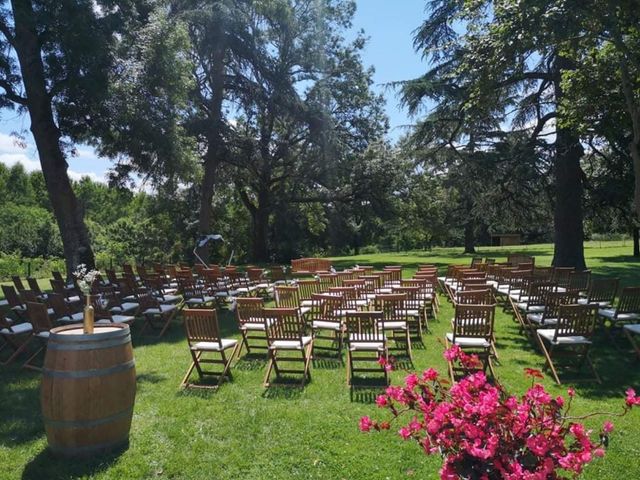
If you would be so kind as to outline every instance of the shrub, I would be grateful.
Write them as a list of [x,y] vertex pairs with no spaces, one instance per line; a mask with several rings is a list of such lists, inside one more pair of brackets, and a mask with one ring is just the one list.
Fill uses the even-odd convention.
[[[613,425],[607,421],[603,426],[598,440],[593,440],[583,425],[573,421],[584,417],[570,417],[569,413],[574,395],[572,390],[568,391],[569,399],[566,403],[562,396],[554,398],[535,380],[543,376],[538,370],[524,369],[532,379],[532,385],[522,397],[508,395],[501,386],[490,384],[482,371],[469,375],[452,386],[433,369],[428,369],[419,376],[413,373],[406,377],[404,387],[392,386],[376,399],[377,405],[390,411],[394,419],[408,415],[412,417],[409,423],[399,428],[399,435],[406,440],[415,440],[427,455],[442,454],[444,461],[440,474],[440,479],[517,480],[541,480],[563,478],[563,471],[578,476],[586,464],[603,455]],[[390,429],[391,422],[375,422],[367,416],[360,419],[360,430],[365,431]],[[470,363],[476,361],[455,348],[444,352],[447,359]],[[624,415],[635,405],[640,405],[640,398],[631,388],[627,393],[625,409],[619,415]]]

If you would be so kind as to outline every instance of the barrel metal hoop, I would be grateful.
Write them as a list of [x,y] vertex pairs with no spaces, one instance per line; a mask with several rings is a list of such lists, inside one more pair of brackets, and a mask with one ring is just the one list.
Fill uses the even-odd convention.
[[91,428],[116,421],[131,416],[133,411],[133,406],[132,406],[122,411],[109,416],[91,420],[55,420],[44,417],[44,425],[55,428]]
[[104,376],[122,372],[131,369],[135,367],[135,359],[130,360],[130,361],[107,368],[73,371],[65,371],[53,370],[46,368],[43,369],[43,376],[48,377],[58,378],[77,379]]
[[[52,331],[52,338],[54,338],[56,342],[63,343],[73,343],[96,342],[102,340],[112,339],[126,337],[130,338],[130,330],[127,328],[119,328],[121,324],[115,324],[112,326],[119,329],[111,332],[98,332],[91,334],[81,334],[67,335],[60,332]],[[70,328],[68,327],[57,327],[61,329]],[[105,326],[111,326],[110,324]],[[77,329],[79,327],[73,327]]]
[[49,341],[47,348],[49,350],[64,351],[73,351],[94,350],[110,348],[130,343],[130,335],[125,336],[127,337],[117,338],[110,340],[97,342],[93,342],[63,343],[58,342],[58,338],[53,341]]

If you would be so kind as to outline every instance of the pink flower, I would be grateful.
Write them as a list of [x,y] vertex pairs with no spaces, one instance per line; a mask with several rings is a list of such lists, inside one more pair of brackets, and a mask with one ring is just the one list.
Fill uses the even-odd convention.
[[445,359],[446,360],[450,362],[451,361],[455,360],[459,355],[461,351],[460,347],[457,345],[453,345],[452,347],[447,350],[444,351],[443,355]]
[[406,388],[410,389],[414,389],[418,384],[419,380],[418,376],[414,373],[412,373],[405,378],[405,382]]
[[640,405],[640,396],[637,396],[635,390],[631,388],[629,388],[626,392],[625,391],[626,395],[625,401],[628,406],[633,406]]
[[602,430],[604,433],[609,433],[613,431],[614,427],[614,426],[610,421],[606,421],[603,425]]
[[598,448],[593,451],[594,456],[602,458],[605,454],[605,450],[602,448]]
[[528,438],[526,442],[527,448],[533,453],[538,456],[544,456],[548,452],[550,447],[550,443],[547,438],[543,434],[539,434]]
[[429,368],[423,372],[422,379],[425,381],[432,381],[437,379],[439,374],[438,373],[435,369],[431,368]]
[[375,425],[375,424],[371,419],[369,416],[364,416],[360,418],[359,427],[360,431],[365,432],[369,432]]
[[387,406],[389,403],[387,397],[384,395],[378,395],[375,402],[377,406],[381,408]]
[[410,438],[411,436],[411,431],[410,429],[406,427],[402,427],[398,432],[401,437],[406,440]]
[[557,396],[555,400],[556,404],[560,407],[563,407],[564,405],[564,398],[560,396]]
[[567,392],[568,396],[573,398],[575,395],[575,390],[572,388],[568,388]]

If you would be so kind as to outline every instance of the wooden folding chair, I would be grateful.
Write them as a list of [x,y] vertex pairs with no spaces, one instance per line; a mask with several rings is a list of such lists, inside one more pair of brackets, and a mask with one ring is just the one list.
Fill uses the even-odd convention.
[[17,323],[15,324],[0,314],[0,338],[3,338],[3,343],[0,347],[0,351],[8,347],[13,351],[6,360],[0,361],[0,365],[8,365],[24,351],[32,339],[33,337],[33,328],[30,322]]
[[539,314],[544,313],[547,295],[553,291],[555,285],[551,282],[542,282],[534,281],[529,285],[526,297],[526,301],[517,302],[510,298],[511,307],[515,320],[520,326],[520,333],[526,332],[530,334],[529,323],[525,317],[529,314]]
[[405,349],[398,349],[406,352],[411,362],[413,360],[410,335],[409,322],[407,317],[405,305],[406,294],[380,294],[375,296],[374,301],[374,310],[383,312],[383,317],[384,321],[380,328],[385,332],[391,332],[391,338],[395,341],[397,349],[399,341],[404,344]]
[[[553,358],[562,355],[566,357],[571,357],[577,361],[578,372],[585,362],[589,365],[595,380],[601,384],[600,378],[589,355],[589,350],[592,344],[591,340],[595,328],[597,316],[597,307],[593,305],[579,305],[562,305],[559,309],[557,321],[555,328],[541,329],[536,330],[538,340],[546,360],[546,365],[550,370],[557,384],[561,384]],[[563,349],[562,353],[557,351]]]
[[151,292],[145,289],[139,289],[136,294],[137,302],[140,305],[139,310],[145,321],[145,322],[140,332],[141,336],[148,328],[159,330],[158,338],[162,337],[168,328],[179,309],[175,304],[162,304],[155,298]]
[[423,324],[428,332],[429,330],[428,321],[426,313],[426,305],[420,300],[420,287],[416,286],[394,286],[392,293],[405,295],[404,307],[404,311],[408,323],[410,336],[417,339],[418,341],[423,342]]
[[[382,312],[368,311],[360,311],[358,312],[348,312],[346,316],[347,347],[347,384],[353,387],[353,380],[356,373],[380,373],[384,375],[385,384],[389,384],[388,372],[379,362],[381,357],[388,360],[388,354],[384,329],[379,327],[385,322]],[[374,362],[375,366],[364,367],[358,366],[362,363],[370,365]]]
[[609,330],[610,332],[620,324],[631,323],[635,323],[640,321],[640,287],[624,287],[619,298],[617,307],[605,308],[598,309],[598,315],[602,318],[604,322],[609,322],[610,327]]
[[[313,341],[312,336],[306,334],[306,328],[304,320],[300,317],[296,309],[288,308],[264,308],[264,315],[270,322],[267,331],[267,340],[269,348],[269,360],[264,380],[264,386],[269,388],[271,374],[274,370],[277,378],[284,374],[302,374],[302,386],[311,379],[310,366],[312,357]],[[290,363],[303,363],[303,369],[282,366]]]
[[455,298],[455,304],[464,304],[487,305],[492,305],[496,303],[492,290],[485,285],[485,288],[476,290],[471,290],[457,291]]
[[272,285],[287,285],[288,281],[286,275],[285,268],[281,266],[277,265],[269,268],[269,280]]
[[26,312],[26,306],[20,298],[18,294],[13,286],[6,285],[2,285],[2,289],[4,296],[8,303],[10,310],[16,315],[18,319],[23,319]]
[[[343,299],[342,295],[332,294],[318,294],[312,294],[312,306],[310,314],[310,321],[312,336],[314,340],[313,345],[313,353],[317,350],[331,351],[336,353],[336,356],[341,358],[344,328],[344,324],[342,316],[343,304]],[[319,339],[323,343],[318,343]],[[331,342],[328,346],[326,342]]]
[[619,278],[602,278],[592,277],[586,293],[583,298],[579,298],[578,303],[581,304],[596,304],[601,308],[610,308],[614,303],[619,285]]
[[[263,315],[264,303],[264,299],[257,297],[250,297],[246,298],[238,298],[236,301],[236,319],[242,336],[242,340],[238,352],[239,357],[243,344],[246,348],[247,354],[251,353],[251,348],[263,350],[267,350],[266,338],[267,320]],[[260,341],[254,344],[253,340]]]
[[[192,357],[192,362],[181,383],[181,387],[210,388],[216,388],[226,379],[232,380],[232,375],[230,369],[232,361],[239,347],[238,341],[234,339],[226,339],[221,337],[216,310],[210,309],[203,310],[197,309],[185,309],[183,313],[185,330],[190,353]],[[193,384],[188,381],[195,367],[201,380],[207,376],[216,377],[216,385]],[[223,365],[222,371],[206,371],[202,369],[203,364]],[[219,355],[219,358],[202,358],[206,354],[212,354]],[[227,356],[226,351],[232,349],[231,355]]]
[[300,302],[299,307],[312,307],[312,295],[315,293],[320,293],[320,282],[316,279],[307,279],[297,281],[299,300]]
[[585,270],[583,271],[574,271],[569,274],[569,278],[568,282],[567,291],[575,291],[579,293],[579,295],[584,295],[588,291],[591,279],[591,270]]
[[215,296],[209,294],[205,285],[199,284],[192,278],[181,276],[179,276],[177,280],[178,284],[178,291],[182,296],[184,303],[190,308],[202,308],[206,306],[214,307],[212,306],[217,300]]
[[40,344],[36,351],[28,359],[23,365],[22,367],[39,371],[43,368],[32,363],[32,362],[39,354],[45,350],[49,337],[49,332],[53,327],[47,311],[47,307],[45,304],[37,302],[27,302],[27,317],[32,326],[33,330],[32,338],[40,342]]
[[48,305],[53,309],[53,318],[56,323],[61,324],[81,323],[83,320],[83,311],[75,309],[72,309],[71,305],[66,302],[63,296],[57,293],[50,293],[47,300]]
[[577,304],[578,296],[577,292],[566,292],[549,291],[545,296],[545,304],[543,313],[527,313],[524,317],[526,326],[528,330],[528,334],[532,334],[534,330],[556,325],[560,306],[564,305]]
[[[445,342],[447,350],[453,345],[459,346],[465,353],[477,355],[482,364],[482,369],[486,374],[487,367],[491,374],[495,378],[491,357],[493,353],[493,334],[495,310],[495,305],[481,305],[455,304],[455,316],[453,322],[453,332],[445,334]],[[466,375],[472,371],[466,365],[456,366],[453,361],[448,361],[448,367],[451,380],[455,381],[461,374]]]
[[311,304],[303,306],[301,306],[301,302],[299,294],[299,287],[296,285],[276,285],[274,288],[275,305],[279,308],[296,308],[302,318],[306,318],[307,314],[312,310]]
[[565,292],[569,287],[569,283],[571,274],[576,271],[574,267],[554,267],[554,270],[552,280],[556,285],[556,292]]

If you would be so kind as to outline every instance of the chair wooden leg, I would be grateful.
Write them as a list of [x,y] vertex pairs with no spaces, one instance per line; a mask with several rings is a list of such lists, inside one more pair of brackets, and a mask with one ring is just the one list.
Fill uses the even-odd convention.
[[558,385],[562,385],[558,375],[552,360],[551,355],[553,351],[553,345],[548,350],[543,340],[539,338],[540,342],[539,342],[546,360],[546,364],[550,369],[555,380]]
[[192,361],[190,366],[187,371],[181,383],[181,387],[185,387],[189,384],[188,381],[195,367],[196,363]]
[[346,373],[347,385],[351,386],[351,378],[353,365],[352,364],[352,357],[351,352],[349,347],[347,347],[347,366]]
[[[451,360],[447,360],[449,375],[450,379],[452,383],[455,382],[455,379],[453,367],[453,361]],[[445,349],[448,350],[452,347],[451,346],[448,340],[445,335]]]
[[623,329],[625,335],[628,339],[638,359],[640,360],[640,345],[636,340],[633,333],[626,329]]
[[31,336],[29,338],[25,339],[23,343],[18,346],[14,351],[8,358],[8,359],[3,362],[0,363],[2,366],[10,364],[16,358],[22,353],[35,337]]
[[269,350],[269,354],[268,352],[269,359],[266,372],[264,379],[263,385],[266,387],[270,386],[269,385],[269,381],[270,377],[274,364],[274,352],[273,350]]
[[162,337],[171,324],[178,310],[177,308],[172,311],[171,311],[166,320],[163,327],[158,336],[158,338]]
[[38,371],[42,371],[42,368],[31,364],[31,361],[37,357],[41,352],[45,350],[45,346],[44,345],[37,349],[36,351],[32,356],[28,358],[26,362],[22,365],[22,368],[30,369]]

